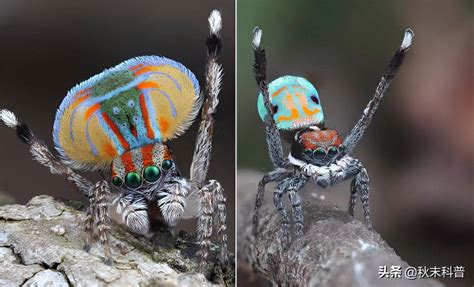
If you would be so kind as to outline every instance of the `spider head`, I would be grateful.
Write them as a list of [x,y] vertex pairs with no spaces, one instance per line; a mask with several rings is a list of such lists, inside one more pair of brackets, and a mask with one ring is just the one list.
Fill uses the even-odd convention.
[[112,167],[112,184],[120,188],[130,190],[140,190],[158,186],[161,184],[166,177],[176,174],[177,170],[174,162],[172,158],[172,152],[167,145],[160,143],[155,143],[131,150],[126,152],[113,160]]
[[342,139],[336,130],[326,129],[322,130],[317,127],[311,127],[298,131],[295,135],[291,148],[291,155],[296,158],[305,162],[319,166],[327,165],[331,163],[343,153],[344,146],[342,144]]

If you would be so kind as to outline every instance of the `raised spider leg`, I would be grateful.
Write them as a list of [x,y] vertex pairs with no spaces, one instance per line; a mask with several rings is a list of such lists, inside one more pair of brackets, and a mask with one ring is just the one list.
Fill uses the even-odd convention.
[[291,172],[287,170],[281,170],[279,169],[266,174],[259,182],[257,192],[255,205],[253,219],[253,233],[256,238],[258,234],[258,232],[259,210],[263,203],[264,192],[265,190],[265,185],[271,182],[280,181],[282,180],[291,174]]
[[284,157],[280,135],[273,117],[273,110],[271,105],[266,76],[266,69],[267,63],[265,51],[264,49],[260,47],[262,34],[262,30],[255,26],[253,34],[252,46],[254,50],[254,71],[256,80],[263,97],[265,107],[267,111],[267,115],[265,119],[265,127],[267,146],[274,167],[283,167],[287,165],[287,162]]
[[92,191],[93,183],[76,173],[53,155],[45,144],[35,136],[31,130],[26,124],[16,117],[14,113],[3,108],[0,112],[0,118],[8,127],[16,129],[17,135],[21,141],[29,146],[33,159],[45,166],[48,167],[52,174],[65,175],[68,180],[73,182],[84,195],[89,198],[92,196]]
[[0,118],[8,127],[15,128],[18,136],[22,142],[30,146],[30,151],[34,160],[47,167],[52,174],[65,175],[68,180],[73,182],[84,195],[89,198],[91,204],[88,209],[86,219],[86,243],[85,248],[87,249],[92,240],[94,229],[94,222],[98,223],[97,227],[99,235],[100,242],[104,244],[106,259],[106,263],[111,263],[110,250],[107,233],[108,229],[107,222],[108,218],[106,198],[109,191],[108,185],[106,181],[100,181],[94,185],[89,181],[80,175],[76,173],[53,155],[45,144],[37,138],[36,138],[31,130],[25,123],[18,119],[14,113],[4,109],[0,111]]
[[405,31],[404,37],[401,45],[391,60],[385,72],[377,86],[375,93],[372,99],[370,100],[365,109],[362,116],[345,139],[343,143],[345,147],[343,155],[350,154],[360,140],[371,121],[371,120],[377,109],[380,101],[388,88],[391,82],[396,75],[403,62],[406,53],[411,45],[414,34],[412,30],[408,28]]
[[209,252],[209,247],[211,242],[210,238],[213,230],[213,219],[215,215],[217,228],[217,232],[220,243],[220,260],[224,267],[227,263],[227,244],[226,227],[227,229],[226,220],[226,200],[221,184],[215,180],[210,180],[198,191],[200,211],[199,209],[198,228],[197,232],[200,245],[200,250],[197,252],[200,259],[200,265],[203,266],[207,259]]
[[190,170],[190,179],[195,182],[202,184],[205,180],[207,175],[212,149],[212,139],[214,123],[213,115],[219,102],[218,96],[220,92],[223,74],[222,65],[217,62],[217,59],[222,46],[222,42],[220,34],[222,26],[222,19],[219,11],[213,10],[208,20],[209,24],[210,33],[206,41],[207,51],[207,61],[205,73],[206,83],[206,94],[203,107],[202,106],[201,120],[196,140],[194,153]]

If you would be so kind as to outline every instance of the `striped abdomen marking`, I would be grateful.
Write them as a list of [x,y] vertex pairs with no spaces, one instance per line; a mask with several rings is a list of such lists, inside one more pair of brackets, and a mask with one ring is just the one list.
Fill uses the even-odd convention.
[[111,163],[114,158],[130,150],[157,142],[163,142],[179,135],[190,125],[199,109],[199,86],[195,77],[189,70],[179,63],[162,57],[149,56],[128,60],[117,66],[105,71],[78,85],[70,91],[62,103],[56,115],[53,134],[56,147],[64,157],[77,167],[99,168]]

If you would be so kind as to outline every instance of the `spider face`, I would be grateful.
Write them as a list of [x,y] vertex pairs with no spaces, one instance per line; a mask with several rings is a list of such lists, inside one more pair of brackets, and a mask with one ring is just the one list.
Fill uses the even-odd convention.
[[146,189],[151,186],[157,187],[162,183],[164,179],[171,175],[176,175],[176,167],[172,157],[172,153],[168,146],[161,143],[156,143],[131,150],[114,159],[112,166],[112,184],[123,189],[133,190]]
[[316,127],[310,127],[297,132],[291,147],[291,154],[292,156],[305,162],[320,166],[327,165],[334,161],[343,151],[344,147],[342,144],[342,139],[336,130],[329,130],[331,129],[321,130]]

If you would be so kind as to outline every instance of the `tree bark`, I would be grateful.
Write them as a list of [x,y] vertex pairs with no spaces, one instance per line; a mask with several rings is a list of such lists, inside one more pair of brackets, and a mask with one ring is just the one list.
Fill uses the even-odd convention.
[[[276,285],[281,286],[310,286],[341,287],[362,286],[366,287],[375,286],[424,286],[428,287],[443,286],[439,281],[421,279],[407,280],[402,272],[401,278],[379,278],[379,266],[387,266],[388,270],[393,266],[401,266],[402,271],[408,266],[382,238],[378,233],[368,230],[363,223],[349,216],[345,210],[340,210],[335,206],[317,199],[309,201],[303,201],[304,220],[304,235],[299,238],[293,238],[287,250],[283,249],[280,242],[280,217],[270,199],[266,201],[260,212],[259,229],[257,239],[252,232],[252,218],[257,184],[259,175],[255,173],[239,172],[238,201],[239,205],[238,220],[238,248],[239,270],[245,270],[240,267],[241,262],[246,262],[252,266],[254,270]],[[266,193],[272,193],[272,185],[268,185]],[[243,276],[239,272],[239,283]],[[290,216],[292,210],[286,207]]]
[[68,203],[58,201],[49,196],[36,196],[25,205],[10,205],[0,206],[0,286],[166,286],[225,286],[232,285],[234,281],[234,270],[232,265],[223,272],[217,258],[217,249],[213,248],[206,273],[207,277],[198,272],[198,263],[196,259],[197,246],[194,237],[184,232],[174,236],[167,232],[160,232],[149,239],[140,236],[136,236],[119,226],[114,226],[111,230],[111,249],[114,262],[112,267],[103,263],[104,255],[102,246],[95,242],[89,252],[83,250],[85,239],[84,225],[85,213]]

